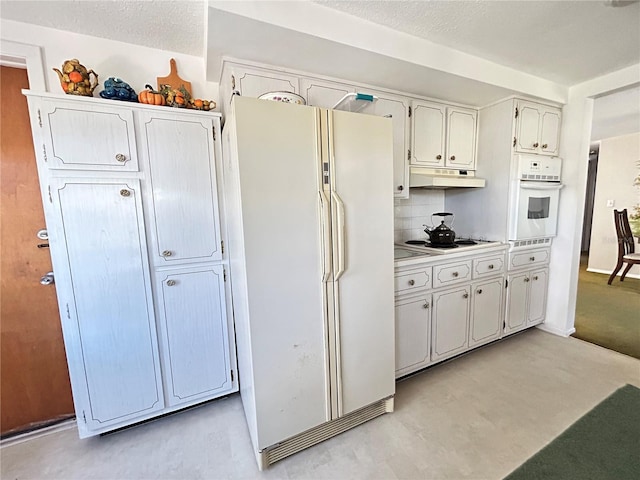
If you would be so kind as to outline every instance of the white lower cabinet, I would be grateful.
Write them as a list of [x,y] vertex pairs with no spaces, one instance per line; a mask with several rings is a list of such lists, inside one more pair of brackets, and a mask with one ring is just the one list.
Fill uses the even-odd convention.
[[424,293],[420,295],[396,299],[395,310],[396,340],[396,377],[410,373],[426,366],[430,363],[431,327],[431,294]]
[[507,279],[507,296],[505,326],[504,330],[506,335],[543,322],[545,317],[547,292],[548,286],[548,268],[541,268],[543,269],[522,271],[508,274]]
[[431,357],[433,361],[441,360],[453,356],[466,350],[468,345],[468,334],[470,303],[470,286],[466,285],[454,288],[433,294],[433,311],[432,324],[433,346]]
[[537,325],[544,321],[546,313],[546,309],[548,285],[548,275],[549,271],[546,267],[545,269],[535,270],[531,272],[529,285],[530,285],[528,314],[527,321],[527,326]]
[[469,335],[469,347],[475,347],[490,342],[499,338],[501,334],[503,323],[503,305],[504,277],[499,277],[488,280],[472,284],[472,294],[471,317]]
[[229,351],[225,301],[224,274],[222,266],[217,265],[204,268],[160,271],[156,273],[157,305],[158,318],[163,347],[162,348],[167,402],[171,406],[192,403],[200,398],[214,395],[221,391],[229,391],[232,381],[229,361],[225,352]]

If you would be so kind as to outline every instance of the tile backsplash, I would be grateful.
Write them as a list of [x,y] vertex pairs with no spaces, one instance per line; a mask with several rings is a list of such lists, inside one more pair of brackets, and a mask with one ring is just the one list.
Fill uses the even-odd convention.
[[424,225],[431,225],[431,214],[444,211],[444,190],[420,189],[411,189],[409,199],[396,199],[394,210],[394,239],[395,243],[402,243],[408,240],[417,239],[427,239],[427,235],[424,231]]

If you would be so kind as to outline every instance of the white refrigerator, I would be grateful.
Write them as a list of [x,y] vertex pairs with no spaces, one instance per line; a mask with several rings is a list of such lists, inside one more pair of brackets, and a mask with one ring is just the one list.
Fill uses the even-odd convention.
[[394,357],[393,161],[391,120],[380,117],[235,96],[223,132],[224,182],[229,254],[242,402],[258,464],[261,469],[276,461],[394,409]]

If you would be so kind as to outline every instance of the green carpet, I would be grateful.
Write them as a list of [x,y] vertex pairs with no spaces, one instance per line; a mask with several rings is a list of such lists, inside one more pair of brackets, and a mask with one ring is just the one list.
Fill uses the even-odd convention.
[[505,480],[608,480],[640,480],[640,389],[629,384],[619,389],[582,417],[555,439],[508,476]]
[[640,359],[640,279],[626,278],[624,282],[620,282],[619,277],[614,280],[611,286],[607,285],[608,275],[589,272],[586,271],[586,258],[584,258],[580,267],[576,310],[575,325],[576,331],[573,336],[618,352]]

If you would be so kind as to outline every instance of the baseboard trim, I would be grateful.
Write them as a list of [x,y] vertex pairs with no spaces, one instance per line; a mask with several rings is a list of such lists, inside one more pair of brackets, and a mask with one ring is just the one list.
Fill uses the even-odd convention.
[[550,326],[543,323],[535,327],[544,331],[558,336],[568,337],[577,331],[573,327],[569,329],[565,330]]
[[[607,271],[608,270],[597,269],[591,268],[587,268],[587,272],[603,274],[610,276],[612,272],[611,270]],[[625,278],[629,278],[640,279],[640,275],[636,274],[628,273]],[[621,276],[622,272],[619,272],[617,276],[617,277]]]
[[40,428],[0,440],[0,448],[8,447],[22,443],[58,432],[77,428],[76,419],[72,418],[53,425]]

